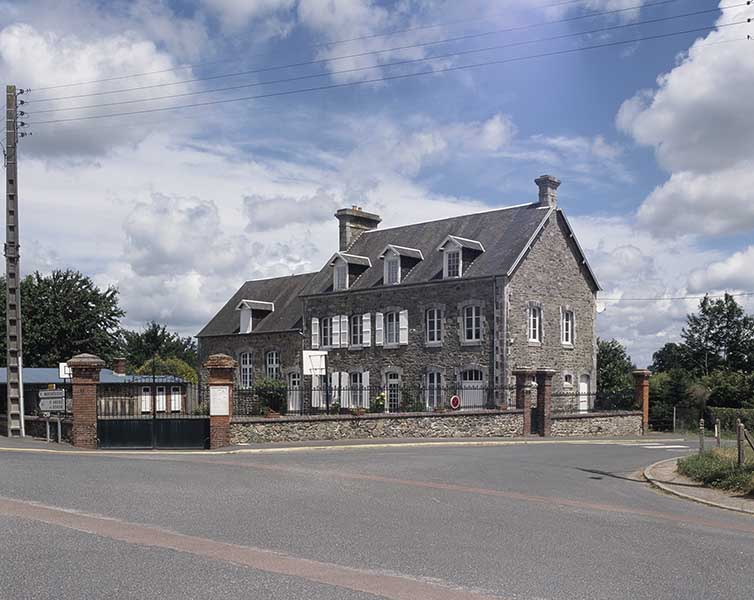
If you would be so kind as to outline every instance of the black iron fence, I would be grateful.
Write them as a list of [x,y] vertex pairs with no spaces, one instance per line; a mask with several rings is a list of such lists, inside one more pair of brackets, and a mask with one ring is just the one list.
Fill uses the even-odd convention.
[[[404,413],[511,409],[516,407],[516,389],[512,386],[495,386],[465,383],[447,386],[395,384],[360,386],[289,386],[283,381],[273,384],[267,382],[261,386],[235,387],[233,398],[234,407],[233,414],[240,416],[263,416],[272,414],[309,415],[327,414]],[[623,394],[581,393],[560,391],[552,393],[551,410],[553,415],[595,412],[636,410],[634,392]],[[532,397],[532,408],[537,407],[536,390]]]
[[99,419],[135,419],[154,418],[158,419],[181,418],[202,418],[210,414],[206,394],[199,385],[168,377],[159,377],[152,380],[146,381],[101,384],[97,385],[97,415]]

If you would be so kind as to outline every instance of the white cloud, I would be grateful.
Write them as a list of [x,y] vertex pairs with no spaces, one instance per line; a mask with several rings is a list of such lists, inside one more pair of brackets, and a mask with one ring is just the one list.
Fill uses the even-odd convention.
[[749,246],[745,249],[735,253],[723,260],[711,263],[706,268],[693,271],[689,277],[689,291],[702,293],[712,290],[731,290],[754,291],[754,285],[754,246]]
[[248,220],[247,231],[265,231],[287,227],[295,225],[318,224],[333,218],[334,213],[340,206],[332,193],[328,193],[325,189],[319,189],[315,194],[299,198],[276,196],[270,197],[259,195],[246,196],[243,200],[244,211]]
[[292,9],[295,4],[295,0],[201,0],[202,3],[219,16],[227,27],[234,28],[241,28],[249,21],[257,18],[268,17],[277,13],[283,13]]
[[[639,212],[640,222],[657,233],[686,232],[712,235],[754,230],[754,212],[744,200],[747,188],[754,180],[754,146],[750,143],[754,134],[754,121],[751,117],[750,100],[754,95],[754,54],[739,43],[727,43],[731,38],[740,37],[745,30],[730,28],[715,31],[696,41],[674,69],[658,78],[656,89],[640,91],[621,106],[616,119],[617,126],[630,135],[640,144],[654,148],[659,164],[671,173],[671,178],[649,196]],[[729,23],[751,17],[751,6],[725,10],[718,23]]]

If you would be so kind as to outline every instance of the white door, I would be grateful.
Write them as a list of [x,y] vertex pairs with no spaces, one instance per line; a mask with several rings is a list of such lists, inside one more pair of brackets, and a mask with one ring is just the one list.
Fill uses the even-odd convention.
[[589,375],[582,375],[579,380],[579,412],[587,412],[589,408],[590,380]]

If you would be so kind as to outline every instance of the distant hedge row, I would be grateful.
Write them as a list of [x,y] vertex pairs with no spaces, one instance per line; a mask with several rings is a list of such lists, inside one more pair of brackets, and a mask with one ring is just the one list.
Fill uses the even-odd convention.
[[737,419],[740,419],[744,425],[749,431],[754,432],[754,409],[720,408],[722,407],[707,407],[708,417],[711,425],[718,419],[720,420],[721,428],[728,431],[735,431]]

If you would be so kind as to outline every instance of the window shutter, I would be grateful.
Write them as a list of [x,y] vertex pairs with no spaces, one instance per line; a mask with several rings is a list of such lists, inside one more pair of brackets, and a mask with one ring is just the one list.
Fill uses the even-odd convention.
[[340,316],[336,316],[331,318],[331,345],[336,348],[340,347]]
[[384,337],[383,322],[384,318],[383,313],[375,313],[375,346],[382,346],[384,342]]
[[368,409],[371,403],[371,393],[369,379],[369,371],[363,371],[362,374],[362,393],[361,395],[362,399],[363,407]]
[[348,316],[342,315],[344,316],[340,316],[340,347],[347,348],[349,344],[349,337]]
[[311,323],[311,345],[312,349],[318,349],[320,345],[320,341],[319,318],[312,318]]
[[340,385],[339,381],[340,377],[340,372],[331,372],[330,375],[330,393],[331,403],[335,402],[339,402],[340,394]]
[[399,312],[399,343],[404,345],[408,344],[408,310],[404,310]]
[[340,375],[341,397],[341,405],[346,408],[351,408],[351,395],[349,374],[346,372],[341,372]]
[[371,347],[371,313],[367,313],[362,316],[362,334],[363,338],[362,342],[364,347]]

